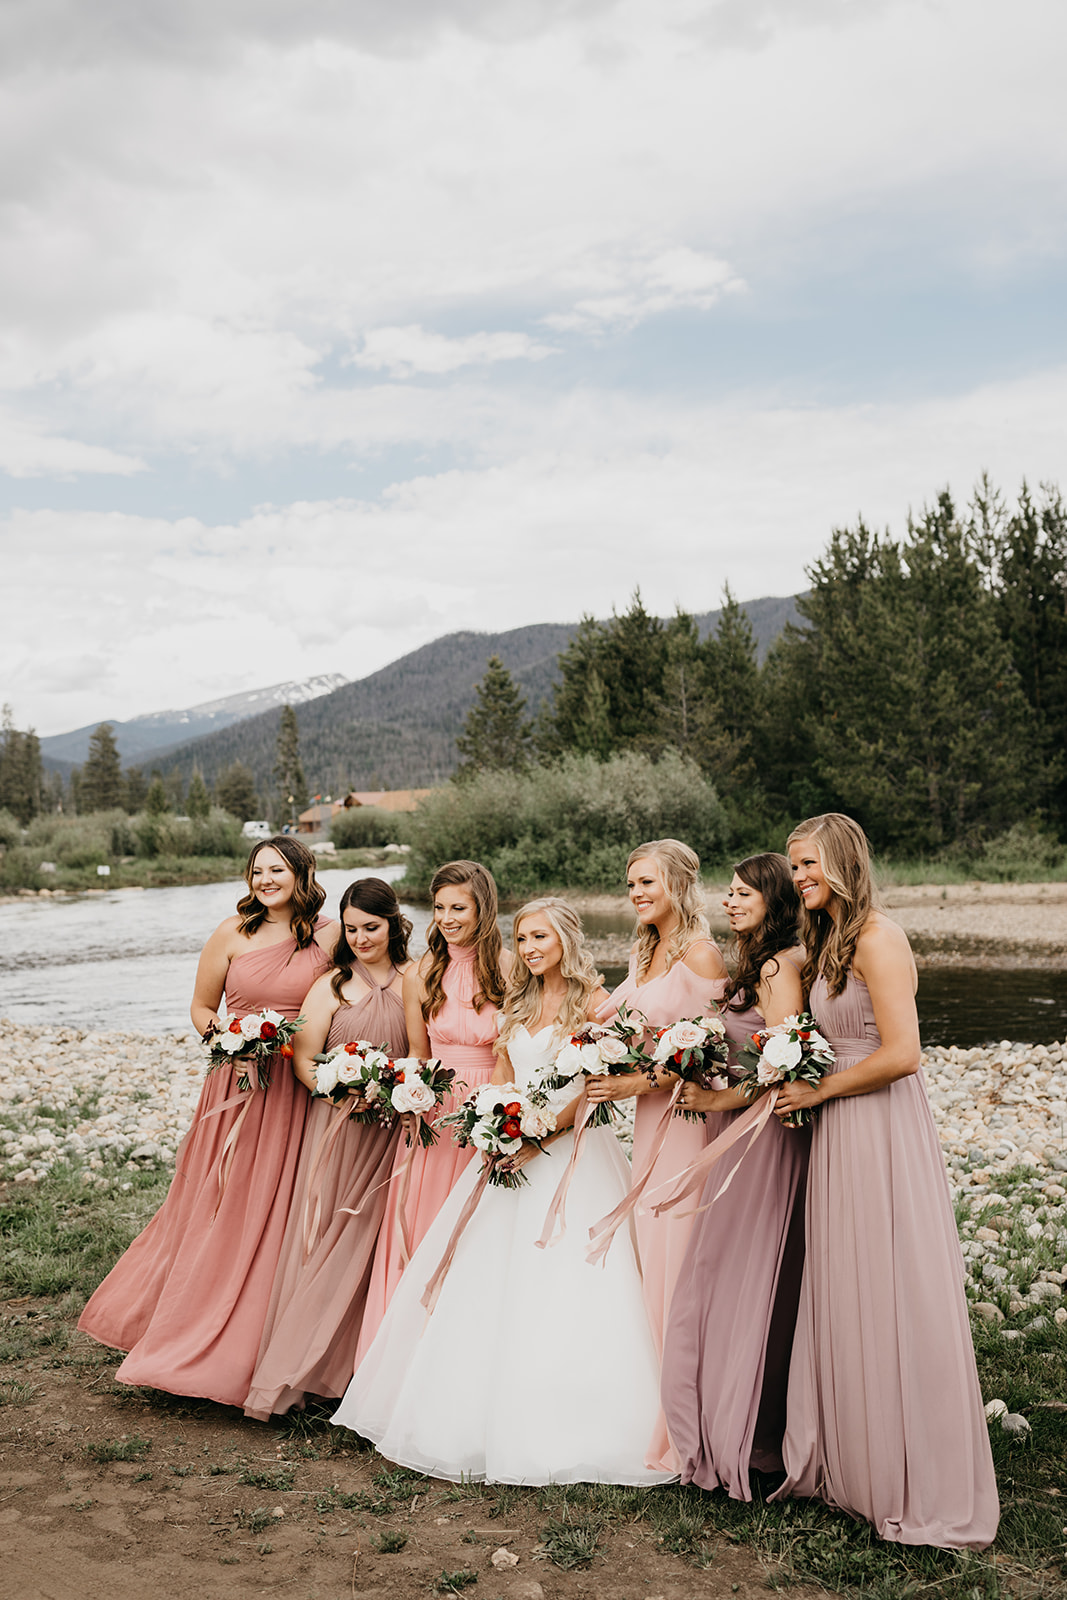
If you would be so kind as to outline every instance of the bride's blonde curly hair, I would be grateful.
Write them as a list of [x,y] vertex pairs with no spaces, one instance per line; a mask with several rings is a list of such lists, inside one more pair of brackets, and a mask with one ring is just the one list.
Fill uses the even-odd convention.
[[[678,922],[667,941],[666,964],[667,971],[683,956],[694,942],[711,939],[710,928],[704,911],[699,879],[700,860],[695,851],[680,841],[668,838],[642,844],[632,851],[627,862],[627,877],[637,861],[648,858],[656,864]],[[636,935],[637,977],[641,978],[646,972],[661,941],[659,932],[654,925],[639,924]]]
[[[571,1034],[586,1020],[591,997],[603,981],[588,950],[578,915],[569,903],[558,897],[544,897],[527,903],[514,915],[512,939],[514,946],[523,921],[534,915],[543,916],[559,937],[563,951],[559,969],[566,983],[566,992],[555,1022],[555,1032],[560,1038]],[[495,1048],[498,1054],[504,1054],[509,1040],[521,1026],[530,1027],[541,1013],[544,979],[529,969],[518,953],[517,945],[501,1009],[502,1022]]]

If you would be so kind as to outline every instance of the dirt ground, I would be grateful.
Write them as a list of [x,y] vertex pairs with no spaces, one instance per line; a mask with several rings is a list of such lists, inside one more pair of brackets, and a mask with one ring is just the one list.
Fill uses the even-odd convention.
[[[0,1308],[0,1338],[32,1339],[40,1355],[0,1366],[0,1592],[25,1600],[140,1600],[146,1595],[211,1597],[292,1596],[296,1600],[405,1600],[459,1591],[475,1600],[681,1600],[735,1595],[751,1600],[767,1595],[767,1569],[746,1549],[719,1538],[703,1570],[660,1547],[647,1522],[610,1524],[590,1565],[562,1571],[538,1548],[559,1507],[539,1508],[535,1491],[485,1491],[399,1474],[374,1453],[333,1446],[330,1435],[288,1439],[223,1407],[114,1385],[114,1359],[74,1331],[67,1346],[54,1307],[44,1301],[20,1301]],[[461,1577],[458,1588],[438,1588],[445,1573]],[[799,1587],[794,1593],[818,1600],[826,1591]],[[96,1454],[125,1453],[133,1459],[95,1460]]]

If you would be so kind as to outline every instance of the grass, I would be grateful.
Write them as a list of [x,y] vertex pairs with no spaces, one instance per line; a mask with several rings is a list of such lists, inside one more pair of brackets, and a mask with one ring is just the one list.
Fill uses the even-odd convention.
[[90,1459],[100,1464],[115,1462],[136,1462],[141,1460],[151,1447],[151,1440],[135,1436],[91,1444],[86,1447],[86,1453]]
[[294,1486],[295,1466],[281,1465],[276,1468],[265,1470],[246,1467],[237,1473],[236,1480],[238,1484],[280,1492],[291,1491]]
[[447,1594],[458,1594],[464,1589],[478,1582],[478,1573],[470,1569],[463,1568],[450,1572],[443,1570],[433,1586],[435,1592]]

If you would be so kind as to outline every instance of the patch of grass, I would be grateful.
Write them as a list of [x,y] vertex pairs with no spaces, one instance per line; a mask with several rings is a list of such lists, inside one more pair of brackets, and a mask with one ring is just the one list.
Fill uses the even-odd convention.
[[153,1480],[153,1474],[150,1470],[136,1474],[132,1480],[133,1485],[134,1484]]
[[235,1510],[234,1517],[238,1527],[246,1529],[250,1533],[254,1535],[261,1532],[272,1524],[274,1520],[270,1511],[264,1507],[258,1507],[251,1511]]
[[41,1392],[38,1386],[25,1380],[9,1379],[0,1381],[0,1405],[24,1405],[29,1403]]
[[443,1570],[434,1584],[434,1591],[438,1593],[453,1594],[459,1593],[464,1589],[478,1582],[478,1574],[471,1569],[464,1568],[450,1572]]
[[316,1398],[312,1398],[303,1410],[293,1409],[277,1419],[273,1426],[273,1431],[280,1440],[309,1440],[331,1434],[330,1417],[337,1408],[337,1402]]
[[240,1484],[280,1492],[292,1491],[294,1485],[295,1467],[281,1463],[278,1467],[262,1470],[245,1465],[238,1473],[236,1481]]
[[588,1565],[595,1555],[604,1530],[603,1520],[597,1516],[586,1515],[551,1521],[542,1530],[541,1540],[544,1551],[553,1564],[565,1571]]
[[[0,1294],[12,1298],[25,1295],[53,1298],[77,1291],[87,1298],[161,1203],[169,1183],[167,1172],[122,1171],[122,1181],[131,1183],[131,1190],[89,1190],[82,1184],[82,1169],[60,1164],[36,1185],[8,1186],[0,1203]],[[100,1175],[118,1175],[118,1165]]]
[[430,1481],[423,1475],[401,1468],[389,1466],[384,1468],[375,1474],[372,1480],[374,1486],[393,1499],[405,1500],[424,1489]]
[[115,1439],[85,1446],[88,1457],[100,1464],[111,1462],[131,1462],[141,1460],[151,1447],[151,1441],[137,1436]]
[[408,1535],[397,1530],[384,1530],[377,1538],[376,1542],[379,1550],[383,1553],[398,1553],[403,1550],[408,1541]]
[[185,1478],[193,1474],[195,1469],[191,1466],[187,1465],[176,1466],[172,1465],[170,1469],[171,1474],[180,1478]]

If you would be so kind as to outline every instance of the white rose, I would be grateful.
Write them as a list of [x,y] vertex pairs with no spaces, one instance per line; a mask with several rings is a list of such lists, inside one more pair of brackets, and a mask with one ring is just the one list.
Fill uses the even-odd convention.
[[415,1075],[401,1083],[396,1084],[391,1093],[391,1104],[396,1112],[425,1113],[435,1105],[435,1093]]
[[672,1032],[676,1050],[683,1050],[692,1049],[703,1044],[706,1036],[706,1030],[700,1025],[687,1021],[680,1021],[673,1026]]
[[379,1080],[371,1079],[361,1084],[360,1089],[363,1098],[370,1102],[380,1098],[382,1093],[382,1088]]
[[245,1035],[226,1030],[211,1042],[227,1053],[233,1054],[240,1050],[246,1042]]
[[584,1073],[590,1075],[601,1075],[604,1067],[604,1060],[601,1054],[601,1049],[599,1043],[586,1043],[579,1047],[578,1054],[580,1061],[580,1070]]
[[271,1023],[276,1027],[287,1020],[282,1013],[269,1009],[265,1009],[262,1014],[262,1020]]
[[256,1014],[250,1014],[241,1020],[240,1026],[242,1035],[245,1040],[255,1040],[260,1038],[261,1019]]
[[470,1135],[471,1143],[478,1149],[488,1153],[495,1149],[495,1140],[489,1128],[484,1124],[480,1122],[474,1125]]
[[377,1068],[379,1072],[390,1065],[390,1058],[381,1051],[372,1048],[367,1051],[364,1057],[365,1066],[367,1070]]
[[725,1025],[720,1015],[704,1016],[698,1019],[699,1026],[710,1036],[720,1038],[725,1037]]
[[556,1117],[554,1113],[547,1107],[530,1107],[522,1113],[521,1122],[522,1133],[527,1137],[533,1139],[542,1139],[554,1130],[556,1125]]
[[765,1058],[761,1058],[756,1073],[756,1080],[759,1085],[764,1086],[780,1082],[781,1074],[778,1068],[767,1062]]
[[628,1046],[625,1041],[613,1035],[609,1035],[600,1039],[598,1047],[602,1058],[607,1064],[614,1065],[621,1063],[626,1057],[628,1053]]
[[476,1112],[480,1116],[492,1116],[498,1104],[508,1103],[519,1098],[519,1092],[514,1084],[506,1085],[486,1085],[477,1091],[473,1100]]
[[671,1027],[666,1029],[658,1041],[653,1051],[653,1061],[664,1062],[674,1055],[677,1047],[674,1041],[675,1028]]
[[522,1147],[522,1138],[509,1138],[501,1136],[497,1143],[496,1148],[499,1153],[505,1155],[509,1155],[517,1153]]
[[584,1070],[583,1053],[583,1046],[568,1042],[559,1051],[553,1063],[553,1071],[558,1075],[570,1078]]
[[798,1065],[802,1058],[803,1053],[800,1041],[791,1039],[786,1034],[774,1034],[767,1042],[763,1051],[763,1057],[769,1064],[776,1068],[779,1074]]
[[333,1059],[319,1064],[316,1070],[316,1092],[322,1095],[329,1095],[336,1087],[341,1080],[337,1060]]

